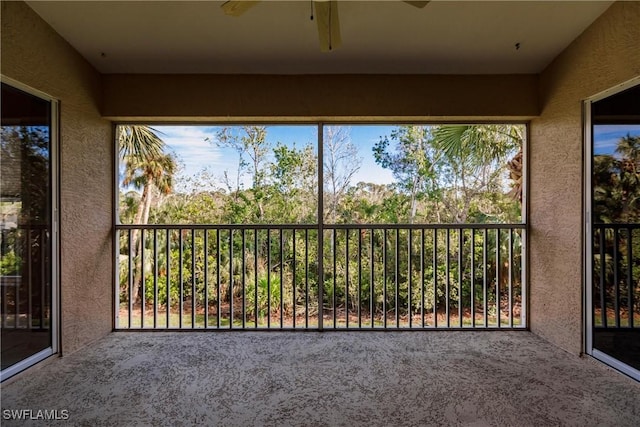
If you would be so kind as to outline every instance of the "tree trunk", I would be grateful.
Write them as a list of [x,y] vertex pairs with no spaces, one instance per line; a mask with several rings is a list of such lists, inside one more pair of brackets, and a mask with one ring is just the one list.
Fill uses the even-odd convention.
[[[151,191],[151,185],[149,184],[144,186],[143,192],[136,216],[135,220],[135,224],[147,224],[149,216],[152,196]],[[141,260],[140,268],[134,268],[134,275],[132,293],[131,297],[133,300],[134,304],[140,303],[141,299],[140,291],[143,278],[143,273],[145,266],[142,264],[143,260]],[[134,249],[134,253],[133,254],[134,260],[138,258],[142,251],[142,246],[144,242],[141,236],[139,229],[134,229],[132,235],[132,240],[131,244]]]

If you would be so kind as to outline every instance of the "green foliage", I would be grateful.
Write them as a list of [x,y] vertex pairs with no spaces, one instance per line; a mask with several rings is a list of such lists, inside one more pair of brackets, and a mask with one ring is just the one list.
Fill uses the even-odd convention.
[[616,155],[595,155],[593,161],[593,186],[594,208],[594,223],[635,223],[640,221],[640,137],[633,137],[629,135],[619,140],[616,149]]
[[19,257],[13,250],[9,250],[11,251],[4,252],[0,261],[0,276],[7,276],[18,275],[20,267],[22,263],[21,257]]
[[[281,293],[281,283],[278,274],[271,274],[269,277],[265,274],[259,276],[257,282],[257,298],[258,316],[265,317],[269,311],[273,314],[280,313],[280,304],[284,303],[284,312],[290,312],[291,306],[290,298],[286,298],[286,291],[285,296],[286,303],[283,301]],[[246,292],[247,314],[251,315],[255,315],[256,292],[255,276],[248,278],[248,282],[246,286]]]
[[[598,224],[610,224],[621,223],[632,224],[640,222],[640,137],[628,135],[618,140],[614,154],[595,155],[593,159],[593,223]],[[626,309],[633,302],[634,310],[640,310],[640,297],[630,298],[640,273],[640,265],[635,254],[640,253],[640,231],[622,228],[614,235],[614,229],[598,229],[594,231],[594,275],[593,282],[597,288],[594,292],[605,296],[606,306],[598,308],[616,310],[613,301]],[[596,299],[595,304],[599,306],[600,300]],[[605,289],[599,289],[602,283]]]
[[[500,125],[477,125],[471,126],[444,125],[440,126],[402,126],[394,130],[390,136],[382,137],[372,149],[376,162],[385,168],[391,170],[396,181],[395,189],[408,197],[409,207],[399,211],[405,213],[400,222],[450,222],[461,223],[491,220],[517,222],[519,218],[519,201],[506,198],[503,181],[509,166],[508,159],[517,156],[522,147],[522,130],[520,126]],[[499,203],[506,209],[493,210],[496,205],[486,203],[491,199],[501,199]]]
[[[337,223],[364,224],[479,222],[517,222],[520,218],[520,202],[509,195],[509,161],[521,151],[521,126],[399,126],[372,147],[376,162],[394,173],[394,184],[350,183],[352,168],[340,163],[351,160],[335,151],[334,184],[324,191],[331,215],[324,215]],[[158,304],[167,305],[167,281],[169,305],[176,308],[182,298],[187,307],[195,295],[196,310],[226,307],[244,302],[246,316],[264,318],[270,305],[272,314],[300,314],[308,299],[310,311],[317,309],[318,287],[318,230],[297,230],[294,239],[292,230],[284,230],[280,248],[278,230],[246,231],[243,242],[241,230],[192,230],[187,228],[159,232],[154,243],[154,233],[134,231],[130,243],[126,232],[120,232],[120,271],[121,301],[128,301],[128,254],[133,254],[134,283],[144,283],[144,298],[149,303],[155,297],[154,280],[156,268]],[[425,242],[420,241],[420,231],[374,230],[325,232],[324,241],[324,309],[368,312],[372,307],[377,318],[385,312],[406,316],[424,311],[444,310],[447,295],[453,310],[469,308],[472,292],[477,299],[487,289],[506,286],[508,273],[503,264],[497,262],[496,249],[504,260],[509,252],[507,232],[497,241],[495,230],[485,235],[476,230],[472,244],[471,231],[449,231],[450,251],[445,251],[446,230],[424,230]],[[153,196],[133,192],[121,194],[120,203],[122,222],[136,222],[147,211],[149,222],[175,224],[247,224],[264,223],[317,224],[317,158],[313,145],[294,146],[268,142],[265,127],[224,128],[218,135],[218,144],[235,149],[241,161],[235,177],[226,176],[224,190],[210,173],[194,178],[190,192],[160,194],[161,183],[154,184]],[[156,171],[148,162],[128,163],[127,181],[143,187],[158,177],[172,178],[175,170],[166,157],[154,160],[158,173],[144,175],[143,163]],[[522,251],[518,233],[513,233],[512,246],[516,267]],[[516,293],[520,285],[520,271],[513,267],[512,277]],[[239,177],[250,174],[251,188],[242,188]],[[487,292],[487,302],[495,302],[495,292]],[[142,247],[145,255],[145,266],[141,267]],[[157,245],[157,266],[152,262]],[[439,242],[434,252],[434,238]]]

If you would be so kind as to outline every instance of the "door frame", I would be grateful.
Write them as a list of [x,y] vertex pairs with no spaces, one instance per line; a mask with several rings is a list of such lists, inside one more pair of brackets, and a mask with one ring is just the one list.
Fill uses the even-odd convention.
[[4,75],[0,74],[0,81],[6,84],[50,103],[51,109],[50,142],[50,168],[51,190],[51,261],[51,313],[50,317],[51,343],[50,347],[40,351],[5,369],[0,372],[0,382],[5,380],[43,360],[59,352],[60,346],[60,296],[59,239],[59,187],[60,179],[59,156],[59,101],[50,95],[26,85]]
[[593,313],[593,232],[591,220],[592,216],[592,168],[593,146],[592,117],[592,103],[596,102],[640,84],[640,75],[630,80],[610,88],[584,100],[583,105],[583,191],[584,206],[583,211],[583,233],[584,237],[583,242],[584,269],[583,294],[583,314],[584,320],[583,343],[584,352],[594,358],[635,379],[640,381],[640,371],[599,350],[593,348],[593,328],[594,324]]

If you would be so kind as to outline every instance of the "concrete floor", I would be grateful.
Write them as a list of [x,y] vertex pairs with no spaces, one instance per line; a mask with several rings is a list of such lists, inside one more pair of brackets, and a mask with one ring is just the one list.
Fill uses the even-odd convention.
[[[176,425],[245,426],[369,426],[488,425],[511,426],[640,426],[640,384],[588,358],[569,355],[528,332],[433,332],[304,332],[144,333],[120,332],[110,334],[85,350],[51,361],[2,385],[2,409],[67,409],[69,418],[64,424],[92,426]],[[2,425],[30,425],[2,419]],[[31,425],[56,425],[50,422],[31,421]]]

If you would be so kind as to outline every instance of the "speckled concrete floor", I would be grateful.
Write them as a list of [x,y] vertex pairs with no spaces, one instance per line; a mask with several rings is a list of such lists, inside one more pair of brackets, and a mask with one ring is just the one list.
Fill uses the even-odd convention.
[[[260,426],[412,426],[445,425],[553,426],[560,425],[591,426],[640,426],[640,384],[589,359],[582,359],[564,352],[528,332],[341,332],[133,333],[112,333],[89,348],[53,361],[2,386],[2,409],[66,409],[72,425],[101,426],[163,425]],[[18,422],[2,420],[3,425],[25,425],[24,421]],[[50,425],[55,423],[32,420],[31,425]]]

